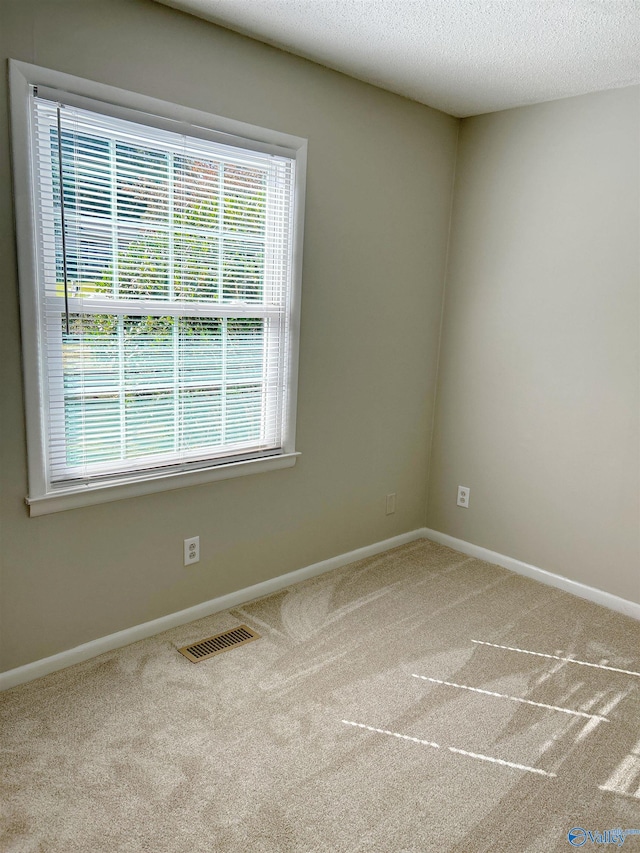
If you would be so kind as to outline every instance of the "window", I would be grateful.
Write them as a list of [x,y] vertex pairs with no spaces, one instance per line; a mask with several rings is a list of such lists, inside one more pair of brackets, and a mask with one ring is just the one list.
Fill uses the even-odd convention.
[[[306,141],[228,121],[19,63],[12,63],[12,100],[29,451],[30,509],[33,514],[293,464],[302,207]],[[21,184],[30,179],[28,197]]]

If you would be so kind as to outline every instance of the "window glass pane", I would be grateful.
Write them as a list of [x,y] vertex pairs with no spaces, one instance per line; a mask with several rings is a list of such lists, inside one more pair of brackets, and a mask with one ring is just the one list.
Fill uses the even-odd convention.
[[218,230],[219,224],[220,166],[216,161],[199,160],[175,154],[174,161],[174,221],[177,229],[192,230],[199,228],[210,230]]
[[222,320],[214,319],[184,317],[179,319],[180,353],[179,360],[180,378],[181,384],[191,387],[197,384],[208,385],[221,382],[223,377],[222,330]]
[[227,389],[226,438],[228,442],[246,442],[259,439],[261,430],[262,406],[262,389],[260,385],[232,386]]
[[127,391],[134,391],[139,388],[149,389],[156,386],[171,386],[174,379],[174,344],[173,337],[174,317],[146,317],[124,317],[122,321],[123,325],[123,351],[124,357],[123,382]]
[[260,379],[263,371],[264,321],[258,318],[250,319],[232,319],[228,321],[227,377],[231,383],[240,379]]
[[166,223],[169,211],[168,183],[169,169],[169,154],[117,142],[115,146],[115,166],[117,178],[117,215],[119,219],[142,221],[146,223],[153,222]]
[[[84,134],[63,128],[61,136],[62,165],[64,192],[67,284],[70,292],[87,294],[100,289],[99,282],[103,269],[111,259],[111,242],[109,232],[104,226],[111,214],[111,173],[109,141],[103,137]],[[57,126],[50,129],[51,181],[56,209],[60,210],[60,182],[58,136]],[[63,290],[63,257],[61,221],[59,217],[55,223],[55,268],[59,291]]]
[[114,292],[119,298],[148,299],[167,299],[169,295],[169,256],[170,248],[168,234],[150,229],[133,231],[125,227],[118,230],[117,274]]
[[218,318],[133,316],[71,314],[68,335],[62,318],[65,429],[67,437],[67,465],[90,464],[116,458],[127,459],[201,447],[219,448],[220,444],[256,441],[261,436],[265,387],[265,321],[260,318],[239,318],[224,320]]
[[233,165],[226,165],[224,171],[224,232],[244,233],[260,236],[264,236],[266,224],[266,173],[261,170],[241,167]]
[[119,389],[120,375],[119,371],[117,318],[109,315],[74,315],[70,316],[69,333],[66,332],[66,322],[62,324],[62,343],[64,403],[64,417],[66,440],[66,461],[68,465],[103,462],[121,457],[121,435]]
[[225,300],[257,302],[262,300],[263,296],[264,264],[264,247],[258,243],[243,242],[238,240],[226,239],[224,243],[223,268],[223,296]]
[[112,315],[89,315],[71,314],[69,318],[69,333],[66,332],[66,319],[62,318],[60,325],[62,335],[64,386],[66,392],[75,393],[79,391],[113,390],[119,386],[118,340],[118,318]]
[[121,407],[118,395],[110,394],[87,394],[80,396],[70,396],[65,399],[66,463],[71,466],[99,463],[121,458]]
[[[109,140],[102,136],[77,132],[71,129],[62,128],[61,139],[65,209],[71,217],[79,212],[98,217],[110,216],[110,177],[111,169]],[[50,142],[53,171],[52,177],[55,195],[59,196],[59,180],[58,137],[57,126],[50,130]]]
[[201,233],[184,231],[176,235],[174,243],[175,271],[174,285],[175,299],[179,301],[217,301],[219,296],[219,242],[217,237],[208,236]]
[[131,458],[172,452],[175,448],[176,426],[174,395],[169,391],[151,391],[134,393],[127,390],[125,401],[126,458]]
[[220,446],[222,442],[222,389],[215,388],[190,388],[182,391],[180,401],[180,409],[182,426],[181,439],[181,447],[185,449],[205,448],[211,446]]

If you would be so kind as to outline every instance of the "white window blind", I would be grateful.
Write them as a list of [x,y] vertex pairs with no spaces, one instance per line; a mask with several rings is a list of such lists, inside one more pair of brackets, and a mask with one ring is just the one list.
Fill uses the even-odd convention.
[[286,435],[291,349],[292,240],[296,158],[178,132],[135,121],[65,103],[32,90],[33,164],[38,290],[41,415],[45,447],[47,490],[188,470],[281,453]]

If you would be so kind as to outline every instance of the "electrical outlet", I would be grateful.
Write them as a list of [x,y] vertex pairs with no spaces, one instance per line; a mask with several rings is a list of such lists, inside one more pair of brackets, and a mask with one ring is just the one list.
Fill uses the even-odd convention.
[[465,486],[458,486],[457,501],[457,506],[465,508],[469,508],[470,494],[470,488]]
[[393,493],[386,496],[386,515],[394,514],[396,510],[396,495],[397,494]]
[[200,559],[200,549],[199,536],[198,536],[187,539],[184,540],[184,564],[185,566],[197,563]]

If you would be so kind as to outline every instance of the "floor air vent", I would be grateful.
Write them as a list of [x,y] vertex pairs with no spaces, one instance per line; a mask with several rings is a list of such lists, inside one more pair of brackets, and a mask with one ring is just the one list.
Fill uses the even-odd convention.
[[257,633],[245,625],[241,625],[236,628],[184,647],[177,650],[192,662],[196,663],[233,648],[260,638]]

